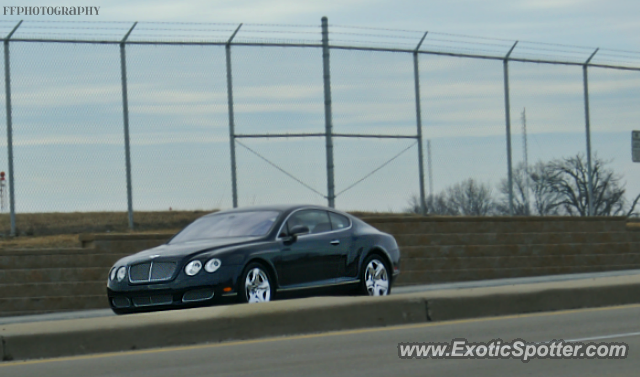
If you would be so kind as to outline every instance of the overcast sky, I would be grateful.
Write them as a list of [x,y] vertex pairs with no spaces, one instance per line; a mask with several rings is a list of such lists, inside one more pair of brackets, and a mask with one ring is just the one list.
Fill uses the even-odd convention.
[[[153,1],[107,1],[73,0],[64,2],[44,0],[22,0],[11,5],[31,6],[53,5],[100,6],[100,15],[96,17],[82,17],[81,20],[161,21],[194,22],[221,22],[318,24],[322,16],[327,16],[332,24],[353,25],[432,31],[524,40],[640,50],[640,24],[636,21],[640,11],[640,2],[629,0],[488,0],[481,1],[469,0],[428,1],[416,0],[330,0],[320,1],[286,0],[259,1],[251,0],[235,0],[215,1],[203,0],[169,1],[165,0]],[[46,19],[47,17],[4,16],[4,19]],[[80,19],[72,16],[55,16],[48,19]]]
[[[122,146],[119,56],[116,46],[69,46],[16,43],[12,50],[17,211],[126,210]],[[640,1],[543,0],[539,1],[293,1],[235,1],[67,1],[64,6],[100,6],[99,16],[2,16],[1,20],[142,21],[319,25],[321,16],[328,16],[330,24],[449,33],[493,38],[640,51]],[[220,48],[129,47],[127,52],[135,209],[206,209],[231,206],[224,49]],[[434,192],[472,176],[495,187],[506,175],[502,62],[420,56],[424,134],[432,143]],[[320,50],[233,47],[234,84],[237,132],[323,132],[324,122]],[[335,132],[373,132],[410,134],[416,131],[412,60],[408,54],[360,53],[332,50],[332,83]],[[511,63],[514,165],[522,159],[520,112],[527,107],[530,162],[568,156],[585,150],[581,68]],[[640,74],[590,69],[594,150],[624,175],[633,196],[640,190],[640,177],[630,159],[630,130],[640,128]],[[418,191],[416,147],[337,200],[339,209],[401,210]],[[324,198],[302,187],[238,145],[240,205],[292,201],[325,204]],[[326,193],[324,139],[322,140],[242,141],[316,189]],[[412,141],[341,140],[336,141],[336,192],[340,191],[410,145]],[[61,6],[60,2],[21,0],[19,6]],[[0,153],[0,164],[6,166],[6,153]]]

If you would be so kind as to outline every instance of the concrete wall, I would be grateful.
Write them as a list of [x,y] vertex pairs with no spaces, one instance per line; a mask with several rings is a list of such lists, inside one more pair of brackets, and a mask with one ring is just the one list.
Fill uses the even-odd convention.
[[496,217],[478,218],[466,217],[426,218],[380,218],[367,218],[369,223],[386,232],[393,233],[402,249],[402,273],[396,284],[406,285],[559,274],[618,270],[640,268],[640,233],[634,223],[628,226],[624,217],[604,218],[580,218],[558,217],[547,218],[531,217]]
[[[635,224],[627,224],[625,218],[501,218],[373,217],[364,219],[379,229],[394,235],[398,241],[402,254],[402,272],[397,284],[404,285],[568,273],[640,268],[640,228]],[[109,268],[119,258],[163,243],[169,238],[168,234],[98,234],[80,236],[82,248],[54,249],[0,249],[0,316],[30,314],[58,311],[107,308],[106,281]]]

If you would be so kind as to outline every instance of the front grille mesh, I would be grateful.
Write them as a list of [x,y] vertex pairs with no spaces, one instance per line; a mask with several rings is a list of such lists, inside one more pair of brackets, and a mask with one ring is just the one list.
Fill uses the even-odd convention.
[[204,289],[193,290],[186,292],[183,297],[183,302],[193,302],[202,301],[210,299],[214,296],[214,290],[211,288],[202,288]]
[[114,297],[112,300],[113,306],[117,308],[127,308],[131,306],[129,299],[125,297]]
[[135,306],[138,307],[152,306],[161,305],[170,305],[173,301],[173,297],[170,295],[162,295],[158,296],[152,296],[134,297],[132,301]]
[[129,270],[129,278],[132,283],[154,282],[170,280],[176,268],[176,262],[163,262],[159,261],[157,262],[147,262],[131,266]]
[[144,263],[136,265],[131,266],[129,272],[131,282],[142,282],[149,281],[149,272],[151,265],[150,261],[149,263]]
[[176,263],[170,262],[156,262],[152,264],[151,276],[151,280],[154,281],[170,279],[176,267]]

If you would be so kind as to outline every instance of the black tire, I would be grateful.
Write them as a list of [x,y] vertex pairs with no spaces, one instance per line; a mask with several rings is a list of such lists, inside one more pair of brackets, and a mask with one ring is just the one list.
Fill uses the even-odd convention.
[[[256,262],[252,262],[246,266],[240,278],[238,293],[238,300],[242,303],[256,303],[272,301],[275,296],[275,282],[269,270],[263,264]],[[260,289],[259,286],[255,286],[252,293],[246,286],[247,280],[253,280],[257,284],[262,285],[266,282],[268,286],[267,290],[264,288]]]
[[[389,295],[391,291],[391,281],[390,268],[384,257],[378,254],[371,254],[366,258],[361,267],[359,292],[362,295],[374,296]],[[368,268],[371,263],[374,269],[379,272],[379,276],[377,278],[371,279],[371,275],[370,270],[368,273]],[[383,288],[383,282],[386,282],[386,292]],[[384,272],[377,269],[384,268]],[[371,286],[373,281],[373,288]]]

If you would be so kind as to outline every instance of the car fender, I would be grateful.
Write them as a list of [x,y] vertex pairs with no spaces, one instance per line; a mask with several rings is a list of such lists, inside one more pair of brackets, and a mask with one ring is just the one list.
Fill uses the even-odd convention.
[[257,262],[262,264],[268,267],[274,279],[275,287],[279,287],[279,281],[275,265],[267,259],[260,257],[260,255],[252,255],[247,258],[246,262],[242,266],[242,267],[239,271],[236,281],[236,287],[239,287],[240,281],[242,274],[246,268],[250,263]]
[[[361,254],[359,263],[359,267],[358,271],[362,271],[364,260],[368,257],[373,253],[381,253],[385,257],[386,261],[385,261],[392,270],[393,268],[393,261],[390,254],[387,249],[383,245],[379,244],[374,244],[365,252]],[[393,271],[388,271],[391,273]]]

